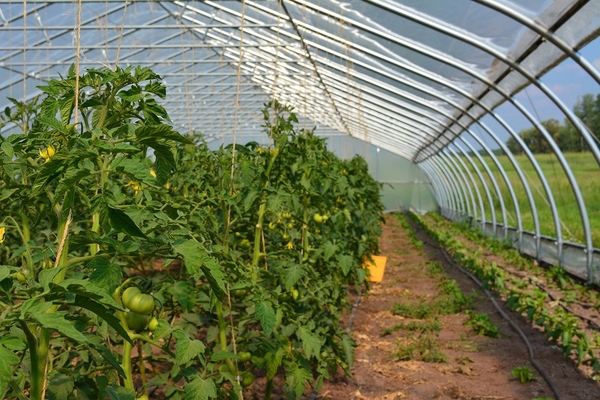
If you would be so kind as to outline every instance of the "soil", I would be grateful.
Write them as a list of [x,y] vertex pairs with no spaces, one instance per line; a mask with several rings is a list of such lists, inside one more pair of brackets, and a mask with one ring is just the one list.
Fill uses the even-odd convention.
[[[388,257],[383,283],[372,284],[372,289],[362,299],[355,316],[351,334],[357,344],[352,378],[340,375],[324,384],[318,395],[317,399],[460,399],[467,400],[556,398],[546,381],[536,371],[532,382],[521,383],[510,374],[514,367],[526,367],[533,370],[526,345],[498,313],[489,300],[470,279],[448,263],[433,241],[414,225],[418,238],[426,244],[420,251],[412,244],[408,234],[394,215],[388,215],[381,240],[381,254]],[[443,326],[437,338],[438,349],[447,357],[447,362],[427,362],[415,360],[399,361],[395,355],[406,338],[420,334],[400,329],[384,336],[382,330],[415,320],[392,314],[391,309],[399,301],[407,304],[434,301],[441,282],[447,279],[455,280],[464,294],[472,294],[475,300],[473,312],[487,314],[500,331],[499,339],[476,335],[472,329],[464,324],[469,318],[466,312],[438,317]],[[542,332],[534,328],[520,315],[511,312],[503,305],[504,310],[526,335],[533,348],[535,358],[546,372],[564,400],[585,400],[600,399],[600,386],[579,369],[574,361],[563,356],[561,350],[546,339]],[[444,272],[434,272],[440,264]]]

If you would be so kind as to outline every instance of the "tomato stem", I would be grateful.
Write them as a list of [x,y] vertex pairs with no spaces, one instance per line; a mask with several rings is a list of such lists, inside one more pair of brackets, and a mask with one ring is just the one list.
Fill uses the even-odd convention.
[[[228,345],[227,346],[226,323],[224,317],[223,304],[220,300],[216,300],[216,312],[218,320],[219,334],[219,339],[220,347],[221,351],[227,351]],[[238,371],[231,359],[225,359],[228,369],[231,371]]]
[[148,390],[146,386],[145,386],[147,382],[146,373],[143,354],[143,348],[142,343],[143,342],[139,341],[137,342],[138,358],[141,378],[143,389],[142,394],[144,395],[148,395]]
[[270,400],[274,384],[274,380],[273,378],[269,378],[267,381],[264,397],[264,400]]

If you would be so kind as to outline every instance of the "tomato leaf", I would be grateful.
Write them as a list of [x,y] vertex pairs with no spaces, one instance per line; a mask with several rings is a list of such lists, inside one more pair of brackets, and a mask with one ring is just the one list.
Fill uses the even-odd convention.
[[270,380],[274,377],[278,369],[282,362],[283,358],[285,354],[285,350],[280,347],[275,351],[271,351],[265,355],[265,360],[267,367],[267,376]]
[[90,276],[90,281],[94,282],[99,287],[105,289],[108,294],[113,293],[117,286],[120,285],[122,278],[122,270],[120,266],[115,264],[111,264],[109,260],[105,257],[97,256],[87,263],[87,267],[94,269]]
[[297,364],[293,363],[286,363],[287,368],[288,366],[288,371],[286,375],[286,386],[287,398],[296,398],[300,397],[306,388],[308,382],[312,379],[312,375],[310,371]]
[[66,311],[58,311],[60,312],[48,313],[36,313],[32,316],[45,328],[54,330],[80,343],[87,343],[88,341],[86,337],[79,331],[75,328],[71,322],[65,319]]
[[129,90],[122,90],[116,94],[122,99],[129,102],[136,102],[143,99],[144,98],[144,94],[142,93],[142,89],[137,85],[132,85]]
[[76,299],[73,306],[78,306],[86,309],[94,313],[103,319],[114,329],[126,340],[130,343],[133,343],[130,338],[126,330],[122,326],[119,320],[109,309],[98,303],[88,298],[80,296],[76,296]]
[[336,253],[338,249],[337,245],[333,244],[331,241],[327,241],[324,245],[324,260],[327,261]]
[[348,274],[352,268],[354,263],[354,261],[352,257],[348,255],[341,255],[337,257],[339,267],[342,271],[344,275],[348,275]]
[[296,263],[292,263],[285,268],[284,281],[285,286],[286,290],[290,290],[300,279],[303,275],[302,265]]
[[111,207],[107,207],[107,215],[109,219],[111,227],[118,232],[123,232],[133,237],[138,237],[147,238],[146,236],[135,223],[124,211],[116,209]]
[[217,397],[217,392],[216,387],[213,380],[209,379],[205,380],[199,377],[198,377],[185,385],[185,400],[206,400]]
[[205,256],[203,260],[203,265],[200,266],[200,268],[206,277],[210,286],[214,293],[217,298],[222,299],[226,297],[226,291],[224,281],[225,277],[220,266],[217,261],[213,257]]
[[136,396],[136,392],[132,389],[128,389],[120,386],[107,386],[105,389],[107,395],[109,396],[110,400],[135,400]]
[[138,140],[139,141],[145,144],[149,144],[148,141],[159,140],[163,140],[180,142],[186,144],[191,144],[190,140],[183,136],[172,128],[171,126],[164,124],[160,124],[156,125],[145,125],[140,127],[136,130],[135,134]]
[[46,393],[48,400],[67,400],[72,393],[74,388],[74,380],[72,376],[58,372],[54,372],[56,373],[51,374],[48,380],[47,391]]
[[153,141],[147,144],[154,149],[154,154],[156,160],[154,164],[154,169],[157,175],[156,178],[156,183],[161,186],[165,184],[173,171],[177,169],[177,165],[175,159],[171,150],[169,146],[161,144]]
[[132,158],[118,157],[112,162],[111,166],[119,173],[124,173],[136,181],[141,182],[148,184],[155,184],[155,178],[151,175],[149,166],[138,158]]
[[275,327],[276,317],[271,303],[267,301],[263,301],[256,305],[256,316],[260,322],[263,329],[267,335],[270,335],[273,331]]
[[346,361],[348,365],[348,369],[352,367],[354,362],[354,347],[356,347],[356,344],[352,338],[348,335],[344,335],[343,339],[342,340],[342,345],[344,350]]
[[191,311],[196,303],[196,297],[194,291],[194,287],[187,281],[177,281],[171,288],[170,290],[176,301],[187,311]]
[[188,240],[183,242],[174,244],[174,248],[176,252],[183,256],[186,269],[189,274],[196,277],[200,274],[200,266],[203,262],[203,258],[207,252],[202,245],[198,242],[194,240]]
[[300,326],[297,331],[302,343],[303,348],[307,358],[311,359],[310,358],[319,354],[321,347],[323,343],[317,336],[313,335],[309,329],[304,326]]
[[181,330],[176,330],[172,333],[177,340],[177,342],[175,345],[175,349],[176,359],[177,363],[181,364],[185,364],[200,355],[205,351],[205,346],[201,341],[197,340],[193,340],[188,337],[187,333]]
[[8,385],[13,378],[13,366],[18,364],[20,360],[18,356],[11,351],[1,346],[0,347],[0,398],[4,398]]

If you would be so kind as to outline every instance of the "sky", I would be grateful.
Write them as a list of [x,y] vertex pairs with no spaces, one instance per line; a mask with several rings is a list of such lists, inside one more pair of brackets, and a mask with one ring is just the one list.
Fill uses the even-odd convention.
[[[591,93],[595,96],[600,93],[600,85],[583,70],[579,65],[569,58],[541,77],[541,81],[548,87],[572,110],[577,100],[587,93]],[[532,115],[537,116],[542,120],[553,118],[557,119],[562,123],[565,117],[563,113],[552,102],[548,97],[535,86],[531,85],[514,96]],[[516,132],[532,126],[512,105],[505,103],[496,109],[497,113],[511,125]],[[578,52],[600,71],[600,38],[596,38]],[[491,117],[485,117],[481,120],[498,134],[505,142],[509,134]],[[486,140],[486,144],[493,148],[499,147],[491,140]],[[477,131],[478,127],[473,129]]]

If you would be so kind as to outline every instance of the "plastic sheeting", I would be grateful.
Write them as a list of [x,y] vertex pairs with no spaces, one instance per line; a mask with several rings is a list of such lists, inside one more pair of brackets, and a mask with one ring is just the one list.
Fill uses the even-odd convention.
[[[507,1],[431,0],[312,1],[308,0],[264,1],[218,1],[126,2],[112,1],[82,1],[80,45],[82,67],[149,65],[165,78],[169,96],[165,104],[178,127],[208,134],[211,140],[224,141],[235,131],[253,138],[260,137],[260,107],[273,96],[296,107],[306,126],[318,126],[323,135],[348,134],[417,161],[431,152],[422,150],[432,145],[435,152],[492,109],[566,56],[563,51],[520,22],[519,17],[533,21],[575,50],[596,35],[600,24],[600,4],[596,2],[534,0],[526,2]],[[36,87],[64,72],[75,59],[77,2],[66,1],[31,2],[0,0],[0,104],[11,105],[5,98],[28,99],[37,93]],[[517,62],[530,76],[515,71],[505,60]],[[509,9],[513,17],[502,14],[497,7]],[[489,87],[493,82],[503,93]],[[237,121],[231,111],[237,107]]]

